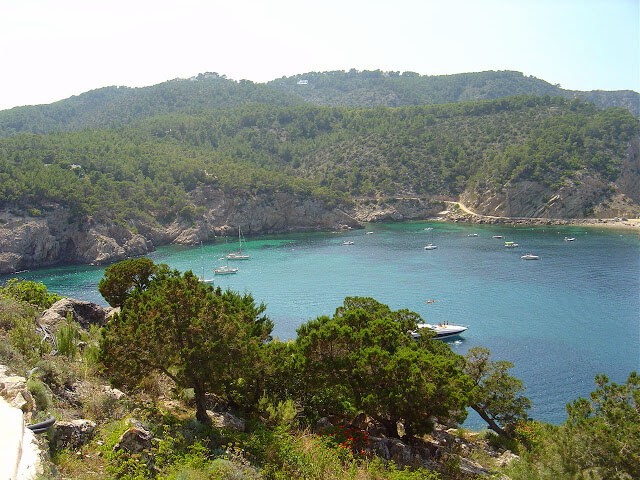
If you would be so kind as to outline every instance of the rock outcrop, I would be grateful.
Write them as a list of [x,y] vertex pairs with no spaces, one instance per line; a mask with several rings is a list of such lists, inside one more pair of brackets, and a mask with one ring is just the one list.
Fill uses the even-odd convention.
[[172,243],[192,245],[213,240],[216,236],[236,234],[239,225],[246,235],[299,231],[329,230],[358,227],[360,222],[338,207],[330,207],[317,198],[297,196],[279,192],[257,195],[233,196],[216,189],[203,187],[192,192],[193,207],[199,207],[204,213],[193,219],[178,218],[170,225],[162,225],[152,219],[130,221],[128,225],[103,224],[91,218],[75,218],[68,209],[55,205],[43,209],[41,215],[34,217],[24,212],[8,209],[0,210],[0,274],[57,264],[102,264],[111,263],[127,258],[146,254],[159,246]]
[[78,419],[76,420],[56,422],[51,446],[54,451],[60,451],[64,449],[78,449],[87,443],[93,438],[95,431],[96,423],[90,420],[84,419]]
[[0,394],[7,402],[11,407],[19,409],[28,416],[35,410],[35,402],[26,385],[27,380],[23,376],[8,375],[6,366],[0,364]]
[[43,314],[39,321],[40,325],[47,327],[55,326],[61,322],[65,321],[68,315],[84,329],[89,330],[92,325],[103,326],[107,320],[111,309],[105,309],[95,303],[67,298],[63,298],[55,303],[48,309]]

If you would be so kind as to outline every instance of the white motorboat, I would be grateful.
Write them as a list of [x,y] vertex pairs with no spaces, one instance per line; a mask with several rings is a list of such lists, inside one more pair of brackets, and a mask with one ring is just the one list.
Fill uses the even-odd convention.
[[238,268],[234,268],[230,267],[227,265],[220,267],[214,269],[214,274],[219,275],[223,275],[234,274],[238,272]]
[[342,245],[354,245],[354,242],[352,241],[344,241],[343,240]]
[[491,237],[494,239],[501,239],[504,237],[501,235],[495,235]]
[[375,232],[371,231],[366,232],[367,235],[373,234]]
[[447,323],[443,323],[435,325],[425,323],[425,324],[417,324],[418,330],[413,332],[412,331],[412,336],[417,339],[420,335],[419,330],[423,328],[426,328],[432,331],[436,334],[436,338],[443,338],[450,337],[461,334],[469,328],[467,327],[456,325],[451,325]]
[[435,245],[431,243],[427,244],[429,245],[424,246],[424,249],[427,250],[433,250],[438,248],[437,245]]
[[504,247],[505,246],[507,248],[515,248],[519,246],[518,244],[512,241],[505,241]]
[[574,241],[577,240],[573,237],[564,237],[564,241]]
[[528,260],[538,260],[539,258],[539,256],[537,255],[530,254],[526,254],[520,257],[523,259]]
[[476,233],[471,233],[466,236],[470,237],[478,237],[478,234]]

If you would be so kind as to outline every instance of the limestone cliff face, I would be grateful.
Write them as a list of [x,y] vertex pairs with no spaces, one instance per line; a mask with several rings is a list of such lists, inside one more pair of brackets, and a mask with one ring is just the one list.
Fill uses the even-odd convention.
[[[579,172],[573,178],[564,180],[559,188],[552,189],[540,183],[528,181],[509,182],[499,191],[464,191],[459,200],[482,215],[522,218],[548,218],[559,219],[582,218],[593,216],[600,218],[613,217],[638,217],[640,213],[640,202],[633,197],[639,195],[638,184],[640,177],[638,173],[621,176],[618,182],[614,183],[607,181],[600,176],[585,172]],[[623,172],[634,169],[633,164],[623,166]]]
[[232,196],[210,189],[200,189],[192,194],[193,207],[204,207],[204,213],[194,220],[179,219],[165,227],[153,222],[130,221],[130,227],[118,225],[105,225],[86,218],[74,218],[68,210],[58,206],[50,206],[42,216],[30,217],[25,213],[7,209],[0,211],[0,274],[63,263],[100,264],[111,263],[132,256],[144,255],[159,246],[172,243],[181,244],[196,244],[202,241],[212,241],[216,235],[235,234],[239,225],[245,234],[259,234],[292,231],[326,230],[359,227],[358,220],[336,207],[330,208],[318,200],[281,193],[249,196]]

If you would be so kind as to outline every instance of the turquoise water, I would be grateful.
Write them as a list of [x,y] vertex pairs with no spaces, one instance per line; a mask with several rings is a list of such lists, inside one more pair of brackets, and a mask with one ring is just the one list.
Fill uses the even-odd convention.
[[[156,262],[163,262],[180,270],[193,270],[218,284],[242,292],[251,292],[257,301],[264,301],[275,324],[274,336],[293,339],[300,324],[319,315],[330,315],[346,296],[371,296],[395,309],[408,308],[420,313],[430,324],[446,321],[470,327],[458,341],[448,343],[460,355],[476,345],[491,349],[494,358],[514,362],[513,375],[523,380],[527,388],[525,394],[533,401],[532,417],[557,424],[565,420],[565,404],[594,390],[594,375],[605,372],[615,382],[623,382],[632,370],[640,370],[640,240],[637,234],[624,231],[557,227],[516,228],[509,226],[477,226],[418,222],[369,225],[366,230],[339,233],[295,234],[248,238],[245,247],[252,259],[232,263],[240,269],[237,275],[213,276],[213,267],[225,263],[219,259],[235,245],[221,243],[195,248],[173,246],[162,248],[148,256]],[[22,278],[44,282],[50,289],[66,296],[106,304],[95,288],[105,267],[76,266],[44,269],[20,274]],[[519,257],[529,252],[540,256],[540,260],[525,261]],[[519,242],[520,248],[504,249],[504,240]],[[479,418],[469,417],[468,426],[480,426]],[[433,241],[439,249],[426,251],[422,247]],[[576,237],[574,242],[562,241],[565,236]],[[354,245],[342,246],[344,240],[354,241]],[[493,239],[492,235],[502,235],[505,239]]]

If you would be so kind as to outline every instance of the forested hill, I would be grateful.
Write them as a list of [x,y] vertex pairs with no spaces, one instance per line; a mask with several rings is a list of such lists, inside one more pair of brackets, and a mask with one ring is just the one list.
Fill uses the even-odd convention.
[[319,106],[341,106],[358,108],[380,106],[389,107],[451,103],[474,100],[491,100],[515,95],[558,96],[583,99],[603,108],[618,106],[629,109],[636,116],[640,115],[640,96],[634,91],[601,91],[583,92],[566,90],[539,79],[511,71],[496,71],[436,76],[424,76],[409,72],[356,71],[352,70],[304,74],[282,78],[263,84],[242,80],[238,82],[214,73],[201,74],[191,79],[176,79],[153,86],[140,88],[116,87],[100,88],[47,105],[18,107],[0,112],[0,138],[19,133],[43,133],[118,126],[139,119],[170,113],[199,113],[211,108],[230,107],[253,103],[263,103],[280,106],[311,104]]
[[482,72],[431,76],[408,72],[352,71],[313,72],[291,77],[284,77],[268,83],[287,93],[298,96],[306,101],[317,105],[358,107],[424,105],[461,102],[475,100],[489,100],[518,95],[555,96],[584,99],[602,108],[621,106],[628,109],[636,116],[640,116],[640,94],[630,90],[616,91],[580,91],[564,90],[558,85],[553,85],[543,80],[514,71],[488,71]]

